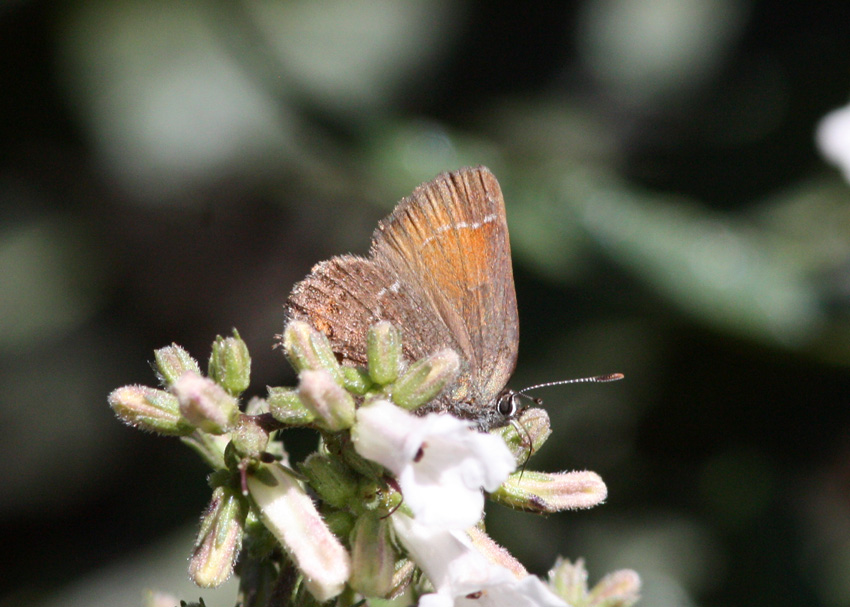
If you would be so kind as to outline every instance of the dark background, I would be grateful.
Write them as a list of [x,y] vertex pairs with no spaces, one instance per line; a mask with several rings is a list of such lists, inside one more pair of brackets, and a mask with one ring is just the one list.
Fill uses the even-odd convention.
[[[0,605],[137,605],[146,586],[227,606],[234,589],[200,593],[184,580],[191,538],[208,496],[203,465],[176,441],[139,434],[115,422],[105,400],[121,384],[153,383],[152,349],[177,341],[204,362],[213,337],[237,327],[253,352],[253,394],[294,380],[273,340],[282,327],[282,304],[292,285],[317,261],[346,251],[365,253],[374,224],[401,197],[440,171],[484,163],[499,177],[507,199],[522,331],[520,358],[512,386],[620,370],[625,382],[542,390],[555,432],[530,469],[595,469],[609,485],[609,502],[592,510],[543,518],[490,506],[490,531],[536,573],[544,574],[556,557],[585,558],[592,582],[615,568],[631,567],[643,575],[645,606],[850,605],[850,186],[818,155],[813,136],[820,118],[850,99],[850,6],[845,2],[782,3],[723,0],[580,2],[551,5],[451,1],[381,2],[17,2],[0,7],[0,428],[2,435]],[[311,447],[312,435],[284,437],[296,457]]]

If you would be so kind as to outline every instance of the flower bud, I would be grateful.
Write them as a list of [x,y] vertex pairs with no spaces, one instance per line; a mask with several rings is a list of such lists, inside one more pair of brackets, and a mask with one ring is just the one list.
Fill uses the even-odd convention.
[[554,593],[571,605],[585,605],[587,598],[588,590],[587,581],[588,575],[584,565],[584,560],[579,557],[574,564],[568,560],[558,557],[555,564],[548,574],[549,585]]
[[583,559],[579,559],[574,563],[559,557],[554,566],[549,572],[549,585],[555,594],[571,605],[584,605],[588,607],[629,607],[638,601],[641,582],[638,574],[631,570],[620,570],[607,575],[588,593],[587,580],[588,575],[584,566]]
[[244,413],[248,415],[260,415],[269,413],[269,406],[265,399],[254,396],[250,398],[244,407]]
[[355,518],[350,512],[343,510],[330,510],[322,514],[326,524],[333,534],[338,537],[348,537],[354,528],[355,522]]
[[231,442],[240,455],[258,459],[265,451],[268,445],[269,439],[269,431],[259,423],[256,417],[247,415],[240,415],[235,429],[231,432]]
[[299,396],[297,391],[289,388],[275,387],[270,387],[267,401],[271,415],[278,421],[284,424],[296,426],[309,424],[315,419],[315,415],[306,407]]
[[367,333],[367,349],[368,371],[370,378],[379,385],[385,385],[394,382],[398,377],[401,360],[402,348],[401,336],[397,329],[389,321],[382,321],[370,327]]
[[295,478],[280,465],[272,464],[261,468],[247,477],[249,493],[258,506],[263,523],[276,537],[303,575],[306,588],[321,603],[341,594],[350,575],[351,568],[349,556],[345,549],[324,523],[310,498]]
[[189,566],[189,575],[198,586],[206,588],[214,588],[225,582],[230,576],[241,546],[245,518],[247,510],[242,497],[228,487],[219,486],[214,490],[212,499],[207,511],[202,518],[201,526]]
[[509,570],[517,579],[521,579],[529,575],[525,567],[502,546],[497,543],[485,532],[477,527],[469,527],[465,532],[478,552],[482,554],[491,562],[501,566]]
[[251,362],[247,346],[234,328],[232,337],[224,338],[218,335],[213,343],[208,366],[208,376],[221,386],[231,395],[238,396],[249,387]]
[[220,386],[210,379],[202,377],[194,372],[186,372],[172,385],[172,390],[178,400],[181,414],[191,423],[210,434],[222,434],[233,426],[237,420],[239,413],[238,402]]
[[357,478],[351,469],[346,466],[337,458],[332,458],[317,452],[312,454],[299,466],[299,470],[307,477],[309,486],[314,489],[324,502],[332,506],[340,508],[346,507],[355,499],[359,484]]
[[582,471],[559,473],[548,473],[532,471],[513,473],[498,489],[490,494],[490,498],[497,502],[515,509],[541,513],[551,513],[569,509],[589,508],[602,502],[607,496],[607,489],[601,478],[594,472]]
[[181,415],[177,398],[168,392],[144,386],[133,385],[119,388],[110,393],[108,401],[116,416],[125,423],[138,429],[150,431],[165,435],[189,435],[195,428]]
[[607,575],[594,586],[589,595],[590,603],[593,607],[629,607],[638,601],[640,597],[641,580],[638,574],[632,570],[619,570]]
[[342,371],[339,363],[326,336],[305,322],[301,321],[290,321],[285,328],[282,343],[287,357],[294,369],[299,373],[308,370],[313,371],[324,370],[330,373],[336,383],[342,383]]
[[460,361],[458,356],[452,349],[445,349],[413,363],[394,385],[392,397],[393,401],[402,408],[413,410],[429,402],[454,380],[460,368]]
[[373,383],[366,371],[360,368],[355,367],[341,366],[342,376],[342,385],[347,391],[360,396],[365,395],[368,390],[372,388]]
[[303,371],[300,375],[298,394],[302,402],[315,416],[316,423],[325,429],[334,432],[346,429],[353,425],[355,417],[355,404],[352,396],[334,380],[330,373],[324,370],[317,371]]
[[388,519],[379,517],[376,512],[368,511],[358,518],[351,536],[351,554],[352,572],[349,583],[354,590],[368,597],[385,597],[392,591],[397,555],[390,536],[390,524]]
[[194,372],[200,375],[201,371],[198,362],[183,348],[175,343],[170,346],[156,350],[154,354],[158,375],[162,383],[165,387],[169,387],[176,382],[179,377],[188,371]]
[[538,408],[529,408],[523,412],[515,422],[491,431],[501,436],[518,462],[522,462],[540,449],[551,434],[551,430],[548,413],[544,409]]

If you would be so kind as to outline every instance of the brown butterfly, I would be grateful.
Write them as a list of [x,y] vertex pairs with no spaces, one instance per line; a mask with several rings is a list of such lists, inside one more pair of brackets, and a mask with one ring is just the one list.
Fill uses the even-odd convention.
[[489,170],[480,166],[443,174],[415,189],[413,194],[399,202],[392,214],[377,224],[368,258],[346,254],[317,264],[306,278],[295,286],[286,305],[286,318],[306,321],[325,334],[344,364],[366,365],[366,334],[369,327],[380,320],[392,321],[402,332],[403,358],[409,363],[447,347],[458,352],[462,365],[456,381],[431,403],[416,412],[442,411],[475,422],[482,431],[507,424],[517,410],[516,393],[504,388],[515,367],[519,336],[518,317],[504,202],[499,183]]

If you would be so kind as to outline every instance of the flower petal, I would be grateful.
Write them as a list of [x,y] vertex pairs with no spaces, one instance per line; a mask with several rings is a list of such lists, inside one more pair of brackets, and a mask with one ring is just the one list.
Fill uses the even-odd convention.
[[496,490],[515,467],[515,459],[499,436],[476,432],[469,423],[447,414],[431,414],[421,417],[409,413],[386,401],[378,401],[358,409],[356,423],[352,431],[354,446],[359,454],[381,464],[396,475],[405,500],[419,522],[441,528],[462,530],[476,524],[483,511],[484,500],[481,489]]

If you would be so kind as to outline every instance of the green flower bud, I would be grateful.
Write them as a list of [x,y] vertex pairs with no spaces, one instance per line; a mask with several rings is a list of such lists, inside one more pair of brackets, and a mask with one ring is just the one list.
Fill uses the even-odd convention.
[[249,387],[251,362],[247,346],[234,328],[232,337],[224,338],[218,335],[213,344],[208,366],[208,376],[221,386],[231,395],[238,396]]
[[309,424],[315,419],[315,415],[306,407],[299,396],[297,391],[289,388],[275,387],[268,388],[269,395],[267,400],[270,412],[275,419],[284,424],[296,426]]
[[490,432],[500,435],[518,462],[523,462],[532,455],[538,452],[551,434],[551,430],[548,413],[544,409],[538,408],[530,408],[525,410],[515,422]]
[[231,434],[231,442],[239,454],[246,457],[255,458],[259,458],[265,451],[268,445],[269,439],[269,431],[259,424],[256,417],[247,415],[240,415],[236,427]]
[[588,575],[584,565],[584,560],[580,558],[574,563],[559,556],[554,566],[548,573],[549,586],[555,594],[571,605],[582,606],[586,605],[587,601],[588,587],[587,583]]
[[441,391],[455,379],[460,367],[460,363],[458,355],[450,349],[445,349],[412,364],[404,374],[395,384],[393,388],[392,400],[401,407],[409,410],[413,410],[427,403],[437,396]]
[[370,328],[367,334],[367,349],[368,371],[370,378],[379,385],[385,385],[394,382],[398,377],[401,362],[402,348],[401,336],[397,329],[388,321],[381,321]]
[[345,389],[354,394],[362,396],[372,388],[373,384],[367,372],[361,368],[341,366],[343,382],[342,384]]
[[285,326],[282,343],[287,357],[294,369],[299,373],[308,370],[313,371],[324,370],[330,373],[336,383],[342,384],[343,379],[341,367],[326,336],[303,321],[292,321]]
[[191,423],[206,432],[213,434],[222,434],[234,426],[239,416],[238,402],[220,386],[208,378],[204,378],[193,372],[186,372],[172,385],[172,391],[177,398],[182,415]]
[[181,415],[177,398],[168,392],[144,386],[133,385],[119,388],[110,393],[108,397],[109,404],[118,418],[125,423],[136,428],[161,434],[179,436],[187,435],[194,431],[194,427]]
[[349,583],[354,590],[368,597],[385,597],[392,591],[397,555],[391,539],[389,519],[380,517],[376,512],[368,511],[358,518],[350,538],[352,571]]
[[176,344],[156,350],[154,354],[157,371],[161,382],[166,387],[170,387],[180,376],[189,371],[195,372],[200,375],[201,371],[198,362],[184,349]]
[[343,510],[332,510],[322,514],[325,522],[334,535],[338,537],[348,537],[353,529],[355,522],[354,516],[348,512]]
[[230,576],[241,546],[245,518],[247,510],[244,498],[229,488],[221,486],[214,490],[212,499],[207,511],[202,518],[201,526],[190,561],[189,575],[198,586],[206,588],[214,588],[225,582]]
[[607,496],[607,489],[601,478],[595,472],[585,471],[558,473],[548,473],[532,471],[515,472],[495,491],[490,494],[490,498],[499,503],[515,509],[541,513],[552,513],[564,510],[588,508],[601,503]]
[[300,375],[298,394],[302,402],[315,416],[316,423],[325,429],[334,432],[347,429],[353,425],[355,417],[355,404],[352,396],[339,385],[326,370],[317,371],[303,371]]
[[300,465],[299,469],[308,480],[308,484],[312,487],[323,501],[332,506],[339,508],[347,507],[352,501],[356,501],[357,492],[359,483],[357,477],[351,469],[346,466],[337,458],[332,458],[317,452],[312,454]]

